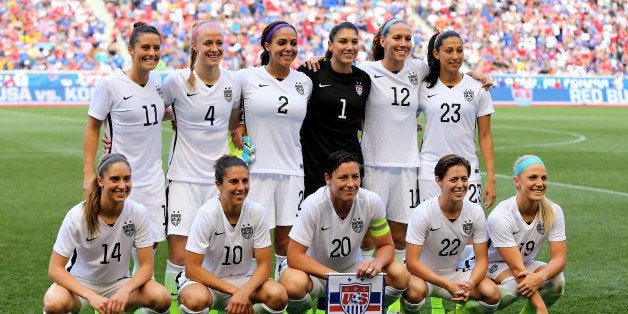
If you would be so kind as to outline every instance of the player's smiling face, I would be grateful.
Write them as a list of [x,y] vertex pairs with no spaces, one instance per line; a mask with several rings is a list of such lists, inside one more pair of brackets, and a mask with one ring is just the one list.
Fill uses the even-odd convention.
[[468,188],[468,178],[469,174],[465,166],[458,164],[448,168],[443,178],[436,178],[436,182],[441,188],[441,196],[450,201],[455,202],[462,202],[467,192]]
[[283,67],[289,67],[297,55],[298,51],[297,36],[295,31],[287,25],[274,31],[270,38],[270,42],[266,42],[264,45],[270,56],[270,62],[275,63]]
[[460,38],[452,36],[443,40],[441,45],[438,50],[433,50],[434,57],[440,61],[441,71],[450,72],[458,72],[462,64],[464,57],[464,53],[463,44]]
[[242,166],[232,166],[227,169],[223,178],[223,182],[216,181],[217,188],[220,192],[220,199],[224,209],[232,209],[236,207],[242,206],[249,191],[250,186],[249,179],[249,172],[247,168]]
[[514,178],[514,184],[521,195],[532,201],[540,201],[543,197],[546,191],[547,185],[547,172],[545,167],[540,164],[532,164],[523,170],[518,176]]
[[344,162],[332,172],[331,177],[326,173],[325,176],[326,183],[330,186],[330,197],[335,206],[337,201],[341,204],[348,205],[350,207],[357,194],[360,184],[360,175],[358,162]]
[[224,52],[222,31],[215,27],[207,27],[199,32],[196,37],[194,42],[192,44],[192,48],[197,51],[197,58],[196,62],[212,67],[219,66]]
[[131,191],[131,170],[125,162],[119,161],[110,165],[103,173],[103,177],[98,177],[98,183],[102,190],[101,199],[106,202],[112,204],[116,204],[123,203],[130,193]]
[[153,70],[157,65],[160,59],[161,40],[159,35],[152,33],[144,33],[139,36],[137,41],[133,47],[128,47],[129,54],[131,55],[133,61],[133,65],[147,71]]
[[357,58],[357,54],[359,50],[359,46],[358,35],[354,29],[350,28],[343,28],[338,31],[334,37],[332,42],[328,42],[328,48],[332,53],[332,62],[338,62],[344,65],[350,65]]
[[396,62],[403,62],[410,54],[412,47],[412,35],[410,27],[406,24],[401,22],[397,22],[389,27],[385,36],[380,38],[380,43],[384,49],[385,53],[385,59],[389,58]]

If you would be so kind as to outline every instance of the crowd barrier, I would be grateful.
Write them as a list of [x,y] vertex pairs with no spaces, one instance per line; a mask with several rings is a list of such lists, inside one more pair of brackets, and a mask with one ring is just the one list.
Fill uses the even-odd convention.
[[[628,106],[628,79],[621,77],[607,77],[599,76],[585,77],[551,76],[540,75],[534,76],[508,75],[494,75],[495,85],[490,91],[495,105],[537,106],[542,105],[579,106]],[[0,71],[0,106],[72,105],[87,105],[97,81],[108,73],[86,71],[58,72],[6,71]],[[168,73],[161,73],[164,78]]]

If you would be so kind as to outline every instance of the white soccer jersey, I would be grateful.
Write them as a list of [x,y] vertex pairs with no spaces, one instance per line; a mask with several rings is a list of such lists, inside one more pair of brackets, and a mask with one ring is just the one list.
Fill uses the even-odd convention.
[[427,64],[419,60],[406,60],[403,69],[395,74],[384,68],[381,61],[359,63],[358,67],[369,74],[372,82],[371,89],[366,105],[365,118],[361,142],[364,159],[364,165],[369,166],[398,167],[418,167],[420,163],[417,135],[418,96],[420,83],[430,70]]
[[439,159],[448,154],[456,154],[468,160],[471,165],[471,173],[468,180],[481,180],[480,170],[475,143],[475,135],[478,117],[492,114],[494,110],[490,93],[482,88],[482,83],[464,74],[462,81],[452,88],[445,86],[440,80],[431,88],[427,88],[427,82],[422,82],[419,94],[419,110],[423,112],[426,119],[420,153],[421,167],[419,173],[421,179],[434,180],[434,168]]
[[312,82],[305,74],[291,69],[289,74],[285,79],[280,81],[270,75],[263,66],[237,71],[236,82],[240,89],[244,108],[247,131],[255,146],[255,160],[250,169],[251,173],[270,173],[303,176],[303,160],[300,141],[300,129],[306,114],[308,100],[312,90]]
[[487,221],[488,232],[490,239],[490,245],[488,250],[489,256],[489,262],[499,262],[504,261],[497,249],[499,247],[517,247],[522,254],[523,264],[535,258],[545,238],[551,242],[566,241],[564,214],[561,207],[555,203],[551,203],[554,213],[554,220],[551,230],[546,230],[543,224],[540,220],[538,214],[529,225],[523,219],[519,211],[516,201],[516,196],[514,196],[499,203],[488,216]]
[[325,186],[319,189],[303,201],[301,212],[289,234],[289,238],[309,248],[306,254],[325,266],[335,270],[344,269],[362,260],[360,249],[360,244],[371,224],[386,217],[385,208],[381,198],[376,194],[363,188],[359,189],[351,209],[347,217],[342,219],[337,215],[331,202],[329,186]]
[[486,227],[486,222],[482,208],[478,205],[465,199],[460,216],[453,222],[446,218],[442,212],[438,200],[438,196],[427,200],[419,205],[413,212],[410,218],[405,242],[422,246],[420,260],[434,271],[439,273],[454,271],[461,259],[461,254],[471,236],[473,243],[482,243],[487,242]]
[[247,274],[250,270],[251,262],[254,257],[254,249],[266,248],[271,245],[269,226],[264,216],[266,211],[261,205],[246,199],[236,226],[232,226],[225,216],[218,195],[207,201],[199,210],[192,225],[185,250],[205,256],[202,265],[206,269],[219,278]]
[[172,139],[168,171],[166,177],[170,180],[204,184],[213,184],[215,180],[213,167],[216,160],[223,155],[229,153],[228,146],[228,128],[232,110],[239,106],[237,91],[234,87],[235,72],[221,69],[220,77],[211,88],[205,85],[201,79],[194,73],[196,80],[196,89],[191,91],[187,80],[191,71],[187,68],[175,71],[165,79],[163,84],[164,102],[168,105],[172,105],[174,116],[177,122],[177,130]]
[[138,187],[145,186],[158,182],[163,182],[164,176],[161,157],[162,139],[161,123],[164,115],[164,105],[161,86],[161,78],[159,73],[151,71],[147,84],[143,87],[133,82],[122,70],[118,70],[99,81],[94,89],[89,108],[88,114],[97,119],[104,122],[106,136],[111,140],[111,147],[108,153],[121,153],[126,156],[131,166],[134,186]]
[[60,228],[53,250],[62,256],[69,258],[68,271],[81,282],[96,285],[107,285],[125,277],[129,277],[129,265],[131,258],[131,247],[141,248],[152,247],[154,241],[151,235],[149,215],[145,207],[137,202],[127,199],[124,204],[124,208],[114,225],[110,226],[99,219],[99,231],[91,237],[88,232],[84,216],[83,202],[76,205],[67,213]]

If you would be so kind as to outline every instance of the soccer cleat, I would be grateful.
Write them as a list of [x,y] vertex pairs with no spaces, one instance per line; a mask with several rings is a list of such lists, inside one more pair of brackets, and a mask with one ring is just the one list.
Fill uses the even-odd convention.
[[431,309],[431,313],[434,314],[444,314],[446,313],[443,306],[443,302],[441,298],[434,297],[430,297]]

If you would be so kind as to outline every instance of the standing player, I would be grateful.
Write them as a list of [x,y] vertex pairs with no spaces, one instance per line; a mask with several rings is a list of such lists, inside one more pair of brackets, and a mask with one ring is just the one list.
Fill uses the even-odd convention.
[[[282,285],[269,278],[272,270],[271,261],[272,251],[268,225],[265,219],[265,209],[259,204],[246,199],[249,189],[249,172],[245,162],[234,156],[223,155],[215,164],[215,183],[220,194],[210,199],[199,210],[192,225],[186,247],[186,264],[179,294],[180,308],[182,313],[206,313],[210,308],[233,313],[253,313],[253,303],[262,303],[263,313],[282,313],[285,309],[287,298],[286,292]],[[253,257],[258,261],[252,274],[248,275]]]
[[[566,246],[565,221],[562,208],[545,197],[547,185],[547,171],[540,157],[527,155],[518,159],[514,165],[514,184],[517,191],[516,195],[499,203],[487,218],[488,230],[491,241],[488,251],[489,257],[489,266],[487,276],[495,281],[500,287],[502,308],[512,304],[521,294],[529,299],[521,313],[547,313],[547,308],[556,302],[563,294],[565,281],[563,271],[566,264]],[[546,263],[534,260],[545,238],[549,240],[550,254],[550,261]]]
[[[356,156],[346,151],[339,151],[330,155],[324,165],[326,186],[319,189],[302,203],[302,212],[290,234],[290,240],[287,263],[290,268],[285,268],[280,277],[280,283],[285,286],[289,296],[288,313],[304,313],[310,306],[310,300],[325,294],[326,274],[338,272],[354,272],[358,277],[363,276],[373,277],[380,272],[386,272],[385,303],[386,307],[396,300],[406,288],[408,281],[408,273],[402,264],[393,260],[394,247],[385,215],[385,209],[380,197],[376,194],[360,187],[360,179],[359,164]],[[374,259],[364,259],[360,253],[359,244],[369,228],[377,247]],[[410,302],[420,301],[423,296],[419,296],[413,291],[407,291],[404,295],[404,299],[414,296],[419,299]]]
[[[261,35],[260,42],[264,50],[261,56],[262,66],[239,71],[236,77],[237,88],[241,93],[247,133],[255,145],[256,160],[251,166],[251,199],[260,203],[269,211],[268,216],[270,227],[274,229],[276,261],[278,266],[285,257],[289,238],[288,234],[298,214],[298,208],[303,198],[304,182],[303,161],[299,133],[306,113],[308,100],[312,91],[312,82],[306,75],[289,68],[298,52],[296,31],[293,26],[283,21],[276,21],[266,26]],[[238,147],[242,147],[243,126],[234,131],[234,142]]]
[[325,160],[332,153],[340,149],[349,151],[355,154],[362,164],[362,155],[358,135],[360,125],[364,118],[365,103],[370,91],[371,80],[367,73],[352,65],[359,51],[358,31],[356,26],[349,22],[342,22],[332,28],[329,35],[328,48],[325,59],[319,63],[320,69],[315,72],[304,65],[297,70],[305,73],[312,80],[313,86],[312,94],[309,100],[306,116],[300,131],[304,165],[305,197],[313,193],[319,188],[325,185],[324,173],[321,161]]
[[[165,239],[166,214],[166,205],[164,179],[161,156],[162,141],[161,124],[165,109],[162,94],[160,73],[152,72],[160,60],[161,37],[157,29],[142,22],[134,23],[134,29],[130,36],[128,49],[133,61],[131,68],[124,71],[119,69],[101,80],[95,87],[89,107],[89,115],[83,141],[84,159],[84,191],[88,188],[91,181],[95,177],[93,167],[99,139],[100,129],[104,121],[105,135],[112,142],[106,153],[122,153],[127,157],[134,174],[134,189],[129,197],[147,207],[151,218],[151,228],[155,245]],[[139,267],[135,258],[134,270]]]
[[[422,201],[440,194],[440,188],[434,180],[434,166],[441,157],[448,154],[456,154],[468,160],[471,166],[467,199],[478,204],[484,204],[485,208],[492,206],[496,198],[493,141],[490,127],[491,115],[494,111],[490,93],[483,88],[481,83],[459,71],[464,59],[463,43],[459,34],[453,31],[434,34],[428,43],[428,61],[431,71],[421,84],[419,95],[419,110],[424,113],[426,120],[420,154],[421,165],[419,173],[419,189]],[[479,163],[475,146],[475,133],[477,127],[478,138],[487,174],[486,186],[482,189]]]
[[177,293],[175,278],[183,270],[185,263],[185,245],[190,227],[199,207],[212,197],[218,194],[212,166],[220,156],[228,153],[228,130],[230,119],[233,125],[237,125],[239,114],[237,97],[233,84],[235,73],[219,68],[223,53],[223,35],[219,25],[211,21],[202,21],[194,24],[190,39],[191,51],[189,68],[178,70],[167,77],[163,82],[164,102],[172,106],[174,118],[177,122],[177,128],[172,140],[169,165],[166,177],[169,181],[168,188],[168,249],[169,253],[165,275],[165,284],[171,293]]
[[[50,261],[48,274],[54,282],[44,296],[44,313],[77,313],[85,306],[90,305],[99,313],[119,313],[132,310],[140,306],[145,307],[145,313],[167,313],[171,300],[166,289],[158,283],[151,279],[153,272],[152,238],[148,213],[144,206],[127,198],[131,191],[131,166],[123,154],[112,153],[102,156],[98,165],[97,176],[93,178],[86,190],[86,200],[73,207],[67,214],[60,228]],[[128,274],[132,247],[137,248],[138,269],[132,277]]]
[[[406,265],[412,275],[411,281],[427,282],[427,294],[462,303],[461,311],[467,310],[473,313],[490,313],[497,309],[499,302],[499,291],[494,283],[485,276],[488,264],[487,249],[486,223],[483,210],[480,206],[465,199],[468,187],[468,180],[471,167],[469,162],[460,156],[451,154],[443,157],[437,162],[434,172],[436,182],[441,190],[439,196],[431,198],[422,203],[412,214],[408,228]],[[457,268],[464,246],[472,238],[476,262],[472,270]],[[418,308],[410,310],[406,312],[417,312]]]

